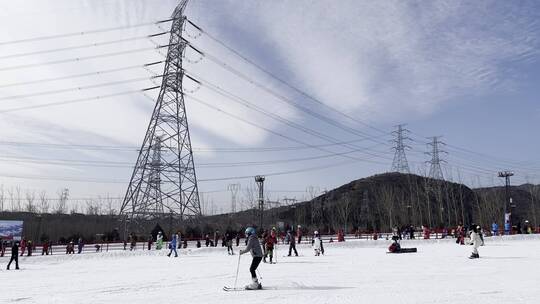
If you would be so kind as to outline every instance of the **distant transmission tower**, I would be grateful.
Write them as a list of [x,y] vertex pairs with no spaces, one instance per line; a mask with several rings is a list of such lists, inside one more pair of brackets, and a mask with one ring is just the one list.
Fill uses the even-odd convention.
[[406,149],[410,149],[410,147],[404,144],[404,142],[411,139],[407,135],[409,132],[409,130],[405,129],[403,124],[397,125],[397,129],[391,133],[396,137],[391,141],[396,145],[392,148],[395,150],[395,153],[392,165],[392,172],[406,173],[410,173],[410,171],[408,163],[405,152]]
[[182,87],[183,76],[182,59],[186,44],[182,37],[182,32],[185,20],[184,11],[188,0],[182,0],[174,10],[167,56],[164,69],[161,87],[145,137],[140,150],[120,212],[129,223],[135,222],[139,219],[155,219],[173,217],[180,220],[200,216],[201,212],[197,182],[187,118]]
[[431,142],[426,145],[431,148],[431,152],[426,152],[426,154],[431,156],[431,160],[427,162],[430,166],[429,177],[433,179],[440,180],[444,180],[444,178],[441,167],[441,163],[446,162],[440,158],[440,153],[448,153],[440,149],[440,146],[446,144],[440,140],[440,136],[436,136],[431,138],[430,136]]
[[237,194],[240,188],[240,184],[229,184],[228,187],[228,189],[231,193],[231,213],[235,213],[236,211],[236,200]]

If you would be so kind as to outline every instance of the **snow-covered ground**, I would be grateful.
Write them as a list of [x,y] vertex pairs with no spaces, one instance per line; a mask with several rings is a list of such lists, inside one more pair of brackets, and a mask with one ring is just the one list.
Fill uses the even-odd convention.
[[[315,257],[307,245],[299,245],[300,257],[285,258],[286,246],[278,246],[278,264],[263,264],[259,267],[264,290],[254,291],[224,292],[222,286],[233,286],[238,256],[228,256],[222,247],[182,250],[180,258],[168,258],[165,251],[110,252],[97,254],[40,256],[20,258],[21,271],[5,271],[6,258],[0,259],[2,266],[0,273],[0,303],[229,303],[311,303],[478,303],[537,303],[540,296],[540,238],[536,236],[486,238],[486,246],[479,248],[481,259],[469,261],[471,246],[460,246],[451,240],[433,241],[403,241],[402,246],[418,246],[418,253],[404,254],[385,254],[389,241],[348,241],[344,243],[325,243],[325,256]],[[245,254],[241,259],[238,285],[245,285],[250,279],[248,270],[251,257]]]

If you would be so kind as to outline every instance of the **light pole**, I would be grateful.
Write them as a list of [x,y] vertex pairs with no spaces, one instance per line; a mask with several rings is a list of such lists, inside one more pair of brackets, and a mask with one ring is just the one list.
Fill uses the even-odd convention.
[[511,229],[512,225],[512,208],[515,207],[512,202],[512,199],[510,195],[510,177],[514,175],[515,174],[511,171],[501,171],[503,172],[498,172],[498,177],[505,178],[505,202],[504,207],[505,219],[504,223],[505,225],[507,220],[508,221]]
[[263,229],[263,222],[264,202],[264,185],[265,177],[263,176],[258,176],[260,175],[254,177],[257,184],[259,192],[258,202],[259,204],[259,213],[260,211],[259,218],[259,230],[262,231]]

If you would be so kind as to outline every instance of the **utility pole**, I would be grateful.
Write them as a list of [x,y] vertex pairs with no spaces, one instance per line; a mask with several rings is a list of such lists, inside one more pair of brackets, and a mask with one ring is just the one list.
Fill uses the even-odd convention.
[[440,140],[441,135],[428,138],[432,141],[426,145],[431,148],[431,151],[424,153],[431,156],[431,160],[426,162],[430,164],[429,177],[436,180],[444,180],[444,178],[441,167],[441,163],[447,162],[439,157],[441,153],[448,153],[440,149],[440,146],[446,144]]
[[403,142],[410,140],[410,139],[407,135],[410,131],[404,128],[405,124],[401,124],[396,126],[396,130],[392,132],[395,138],[391,141],[395,146],[391,149],[395,150],[394,158],[392,164],[392,169],[391,167],[392,172],[396,172],[409,174],[410,171],[408,163],[405,152],[406,149],[412,149],[407,145]]
[[266,177],[262,176],[257,175],[259,176],[255,176],[255,180],[258,187],[258,197],[259,217],[259,230],[262,234],[263,226],[263,222],[264,202],[264,184],[265,178]]
[[498,177],[505,178],[505,201],[504,208],[505,218],[504,223],[509,222],[511,228],[512,226],[512,208],[516,206],[513,204],[512,199],[510,193],[510,177],[514,175],[515,174],[511,171],[501,171],[503,172],[498,172]]
[[237,194],[240,189],[240,187],[241,185],[237,183],[238,184],[230,184],[228,185],[228,189],[231,193],[231,213],[236,213],[236,200]]

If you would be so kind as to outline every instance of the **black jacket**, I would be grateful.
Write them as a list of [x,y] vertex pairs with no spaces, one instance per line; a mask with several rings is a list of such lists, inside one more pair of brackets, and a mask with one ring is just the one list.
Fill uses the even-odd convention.
[[19,247],[18,243],[14,243],[12,247],[12,255],[18,256],[19,251]]

